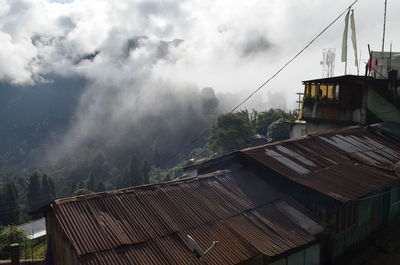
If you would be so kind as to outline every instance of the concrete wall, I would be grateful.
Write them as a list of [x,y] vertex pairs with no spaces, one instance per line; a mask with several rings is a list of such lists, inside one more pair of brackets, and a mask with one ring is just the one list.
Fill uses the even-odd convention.
[[290,137],[291,139],[300,137],[306,135],[306,124],[304,123],[293,123],[295,124],[291,124],[291,128]]
[[343,128],[349,126],[349,124],[337,123],[338,122],[316,121],[307,121],[306,126],[306,133],[309,134],[318,132],[322,132],[327,130],[334,129]]

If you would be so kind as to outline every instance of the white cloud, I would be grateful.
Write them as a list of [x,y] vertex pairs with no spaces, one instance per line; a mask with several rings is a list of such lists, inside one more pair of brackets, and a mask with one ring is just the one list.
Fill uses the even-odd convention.
[[[91,0],[68,1],[24,0],[2,0],[0,4],[0,31],[5,44],[2,53],[12,55],[16,58],[9,63],[1,62],[0,77],[11,79],[16,83],[29,82],[38,74],[53,72],[73,72],[86,74],[98,67],[96,60],[82,68],[72,62],[80,56],[100,50],[103,64],[112,64],[119,60],[120,50],[131,37],[146,36],[155,40],[166,40],[181,39],[185,40],[184,44],[170,51],[178,58],[174,61],[160,61],[155,65],[151,59],[145,67],[153,67],[154,74],[159,77],[168,77],[173,80],[196,83],[200,86],[209,85],[221,91],[231,91],[248,90],[270,75],[282,62],[297,51],[337,15],[351,1],[339,1],[293,0],[289,1],[269,0],[229,1],[225,0],[145,1],[125,0],[121,1]],[[361,0],[355,7],[360,47],[366,55],[366,44],[370,43],[377,50],[381,37],[381,14],[384,6],[372,0]],[[340,51],[340,41],[343,23],[340,21],[300,58],[303,66],[301,73],[303,77],[310,76],[318,77],[320,74],[318,61],[323,47],[335,47]],[[396,19],[394,11],[399,7],[399,3],[390,3],[388,14],[388,40],[400,41],[394,31]],[[31,39],[38,36],[49,41],[34,46],[30,45]],[[297,83],[303,78],[295,75]],[[288,70],[293,73],[299,70],[292,68]],[[283,89],[291,93],[295,89]]]
[[[89,128],[98,126],[97,118],[109,112],[112,120],[119,121],[134,113],[148,113],[155,110],[162,111],[163,107],[156,108],[154,100],[166,90],[171,93],[184,94],[187,88],[191,91],[196,88],[212,87],[219,93],[229,93],[238,95],[229,97],[231,108],[262,83],[318,33],[352,2],[347,0],[332,1],[308,0],[252,0],[242,1],[220,0],[177,0],[155,1],[121,0],[116,1],[102,0],[49,1],[45,0],[0,0],[0,78],[16,84],[37,82],[50,75],[55,74],[66,76],[79,75],[90,81],[87,93],[83,96],[77,124],[70,134],[75,135]],[[251,104],[263,108],[282,106],[295,107],[296,93],[302,90],[301,80],[321,77],[320,62],[323,48],[337,48],[336,74],[343,73],[343,65],[338,61],[344,22],[342,18],[262,91],[256,95]],[[372,49],[379,51],[382,33],[383,3],[373,0],[359,0],[355,9],[359,48],[363,54],[361,62],[366,61],[367,43],[371,44]],[[399,22],[396,12],[400,7],[400,2],[389,2],[388,9],[387,43],[393,41],[393,50],[400,50],[400,36],[396,33]],[[106,109],[102,108],[105,103],[109,105]],[[355,68],[350,67],[351,72],[355,73]]]

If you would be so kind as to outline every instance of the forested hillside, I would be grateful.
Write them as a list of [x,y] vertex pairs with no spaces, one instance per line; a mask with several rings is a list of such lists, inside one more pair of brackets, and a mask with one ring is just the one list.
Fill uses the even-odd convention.
[[[27,88],[1,84],[0,126],[1,130],[0,155],[1,184],[0,191],[0,225],[16,224],[31,218],[27,213],[44,205],[53,199],[170,180],[180,176],[182,172],[182,167],[203,158],[208,158],[248,146],[257,137],[269,142],[289,138],[289,125],[283,121],[294,118],[293,114],[276,109],[261,112],[244,110],[233,113],[220,114],[219,101],[211,88],[205,88],[198,92],[191,94],[194,98],[187,101],[169,105],[168,112],[157,115],[146,115],[134,123],[127,122],[123,132],[118,128],[110,128],[115,134],[98,132],[75,145],[69,138],[71,124],[75,123],[80,98],[85,92],[83,79],[66,82],[61,78],[53,78],[53,82],[35,85]],[[206,135],[195,141],[202,132],[208,129]],[[174,101],[172,94],[163,99]]]
[[52,77],[50,82],[38,83],[31,86],[13,86],[7,83],[0,83],[0,168],[3,170],[11,170],[17,173],[24,173],[29,172],[31,168],[41,163],[47,149],[59,141],[62,134],[69,126],[80,97],[84,89],[85,83],[84,79],[66,79],[59,77]]

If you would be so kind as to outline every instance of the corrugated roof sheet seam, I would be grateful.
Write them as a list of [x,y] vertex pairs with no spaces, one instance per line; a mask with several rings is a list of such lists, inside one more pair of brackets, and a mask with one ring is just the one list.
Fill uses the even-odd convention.
[[355,127],[322,133],[303,138],[280,142],[255,148],[241,150],[243,154],[280,174],[285,177],[343,202],[358,198],[387,187],[399,180],[399,176],[396,175],[393,165],[400,160],[400,146],[391,141],[373,133],[364,128]]
[[[83,264],[106,264],[108,260],[113,260],[113,264],[121,264],[140,263],[145,260],[151,264],[186,264],[190,253],[185,236],[190,233],[204,250],[216,239],[221,243],[208,256],[212,264],[236,264],[261,254],[274,256],[298,247],[304,246],[317,240],[314,236],[288,218],[278,202],[284,199],[288,205],[292,203],[284,195],[275,190],[253,173],[247,171],[234,175],[227,171],[221,171],[196,178],[162,184],[134,188],[117,192],[105,193],[55,201],[53,209],[59,223],[76,250]],[[161,254],[157,257],[153,257],[157,250]],[[264,191],[256,194],[256,190]]]

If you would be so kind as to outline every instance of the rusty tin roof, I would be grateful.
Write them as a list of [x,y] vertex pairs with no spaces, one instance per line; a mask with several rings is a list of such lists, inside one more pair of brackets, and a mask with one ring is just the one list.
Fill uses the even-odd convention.
[[355,126],[343,129],[324,132],[254,148],[245,149],[241,151],[246,157],[253,159],[283,176],[291,180],[311,188],[342,202],[359,198],[387,187],[399,180],[399,175],[394,166],[400,162],[400,148],[399,143],[394,142],[373,132],[371,128]]
[[[244,170],[233,173],[226,171],[218,171],[214,173],[160,184],[142,186],[126,189],[56,200],[51,206],[58,222],[77,253],[82,264],[187,264],[190,252],[186,237],[190,234],[204,250],[215,240],[220,242],[207,256],[207,264],[236,264],[260,255],[273,257],[316,242],[314,235],[324,230],[319,224],[310,218],[304,210],[289,198],[274,189],[256,175]],[[200,260],[194,259],[194,264],[201,264]]]

